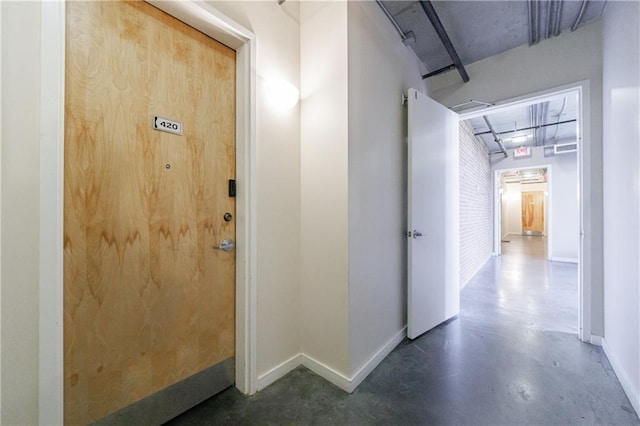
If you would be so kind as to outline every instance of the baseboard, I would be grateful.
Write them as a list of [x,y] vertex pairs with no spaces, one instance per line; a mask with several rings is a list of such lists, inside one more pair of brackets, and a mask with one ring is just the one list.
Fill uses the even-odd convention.
[[578,263],[578,259],[574,258],[553,257],[550,257],[549,260],[554,262],[573,263]]
[[603,337],[595,335],[591,335],[590,338],[590,343],[593,345],[599,346],[603,346]]
[[306,354],[301,354],[302,365],[321,377],[338,387],[350,393],[352,392],[350,381],[348,378],[339,372]]
[[350,380],[351,384],[351,390],[348,392],[353,392],[362,382],[398,345],[407,335],[407,327],[405,326],[373,355],[374,356],[359,369]]
[[405,326],[384,345],[350,378],[306,354],[301,353],[294,356],[268,371],[268,372],[258,377],[257,390],[260,391],[286,375],[300,365],[304,366],[316,374],[347,392],[352,393],[362,382],[396,347],[406,336],[407,327]]
[[378,366],[381,361],[385,359],[406,336],[406,325],[385,344],[350,378],[315,359],[305,354],[301,354],[302,361],[302,365],[333,384],[351,394],[373,370]]
[[602,339],[602,347],[611,365],[627,396],[636,412],[636,414],[640,416],[640,389],[635,387],[632,381],[626,373],[612,349],[607,343],[606,339]]
[[258,377],[257,384],[257,392],[265,388],[284,376],[293,370],[297,367],[302,364],[302,354],[297,354],[289,359],[270,370],[266,373]]

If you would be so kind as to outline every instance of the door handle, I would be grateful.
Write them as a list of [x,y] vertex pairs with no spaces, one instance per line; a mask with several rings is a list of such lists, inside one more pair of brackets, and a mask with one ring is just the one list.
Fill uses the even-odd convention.
[[423,236],[424,235],[420,232],[416,230],[414,230],[412,235],[414,239],[416,239]]
[[231,251],[235,248],[235,244],[233,240],[230,238],[225,238],[219,246],[213,246],[212,248],[217,250],[221,250],[226,252],[230,252]]

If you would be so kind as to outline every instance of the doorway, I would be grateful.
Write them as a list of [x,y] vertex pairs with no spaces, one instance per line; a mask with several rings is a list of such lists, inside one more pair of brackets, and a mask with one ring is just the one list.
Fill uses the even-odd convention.
[[[513,145],[506,149],[502,146],[491,151],[493,178],[493,213],[494,254],[499,256],[502,243],[500,216],[501,206],[499,176],[498,171],[517,169],[538,168],[549,164],[548,158],[570,158],[562,155],[562,144],[554,143],[557,147],[541,147],[537,150],[517,149],[528,140],[536,141],[539,136],[535,131],[558,123],[568,126],[573,126],[574,140],[567,152],[573,154],[576,164],[572,173],[572,179],[567,179],[576,197],[559,197],[555,210],[563,210],[562,203],[568,201],[574,205],[571,216],[571,223],[567,226],[554,225],[551,215],[547,216],[546,226],[548,234],[548,258],[555,261],[576,263],[578,272],[578,333],[581,340],[591,342],[591,279],[589,270],[585,271],[583,255],[590,256],[589,242],[585,243],[583,230],[585,221],[591,216],[591,206],[585,202],[585,196],[588,192],[590,175],[588,167],[584,168],[584,160],[590,151],[588,127],[582,125],[585,118],[589,116],[589,98],[588,82],[579,82],[572,85],[523,96],[518,98],[476,108],[460,113],[460,121],[482,118],[494,114],[525,107],[532,109],[531,120],[535,122],[526,129],[512,122],[514,128],[507,131],[485,130],[494,137],[509,134],[509,140]],[[559,102],[568,97],[575,99],[576,118],[571,120],[560,120],[561,112],[551,124],[540,119],[539,111],[545,111],[547,107],[534,108],[533,106],[553,102]],[[564,167],[554,167],[554,175],[564,172]],[[534,130],[534,135],[526,135],[521,130]],[[557,189],[556,194],[563,194],[566,187]],[[565,231],[570,231],[571,237],[561,234]],[[560,243],[568,241],[569,247]]]
[[551,202],[550,184],[551,166],[522,169],[500,170],[496,172],[496,182],[498,186],[496,193],[499,198],[496,223],[498,227],[496,232],[500,237],[500,244],[496,246],[496,254],[500,256],[506,247],[515,240],[521,246],[529,242],[538,249],[533,249],[545,259],[549,259],[548,242],[550,238],[549,229]]

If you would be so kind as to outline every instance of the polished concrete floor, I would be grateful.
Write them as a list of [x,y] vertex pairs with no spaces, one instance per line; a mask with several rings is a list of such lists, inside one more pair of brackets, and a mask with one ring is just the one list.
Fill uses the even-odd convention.
[[540,237],[509,237],[510,243],[503,243],[503,255],[488,262],[462,291],[460,315],[413,341],[405,340],[377,367],[352,395],[346,393],[301,367],[254,396],[246,397],[232,388],[205,402],[172,421],[176,425],[529,425],[640,425],[640,421],[633,410],[601,348],[580,342],[577,336],[577,270],[574,264],[546,262],[545,257],[545,240]]

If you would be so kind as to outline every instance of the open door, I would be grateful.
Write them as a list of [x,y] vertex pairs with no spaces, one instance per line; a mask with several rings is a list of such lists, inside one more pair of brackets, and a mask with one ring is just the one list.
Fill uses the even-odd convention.
[[458,170],[459,123],[457,114],[414,89],[410,89],[408,96],[408,305],[408,338],[413,339],[459,313],[459,181]]

